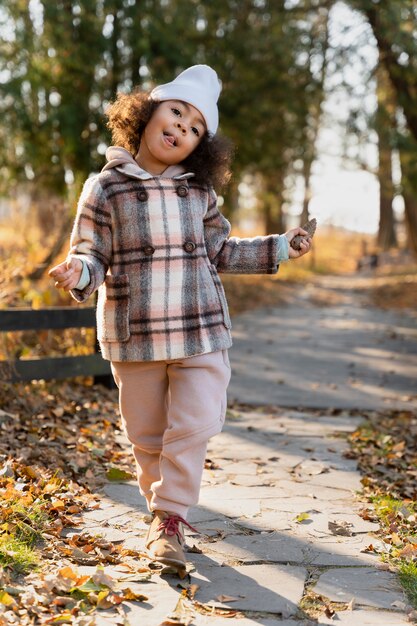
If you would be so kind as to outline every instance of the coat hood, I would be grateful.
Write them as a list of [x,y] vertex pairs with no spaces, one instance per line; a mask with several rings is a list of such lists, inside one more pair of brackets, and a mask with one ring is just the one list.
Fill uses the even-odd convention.
[[130,152],[123,148],[118,146],[110,146],[106,151],[106,158],[107,162],[101,171],[105,171],[113,168],[122,173],[130,177],[145,180],[159,177],[168,178],[183,179],[190,178],[195,175],[191,172],[187,173],[182,165],[174,165],[168,166],[161,175],[157,176],[151,174],[139,166]]

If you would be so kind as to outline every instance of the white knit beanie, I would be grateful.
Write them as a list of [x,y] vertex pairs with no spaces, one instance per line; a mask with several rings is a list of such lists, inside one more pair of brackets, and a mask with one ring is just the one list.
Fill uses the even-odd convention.
[[160,101],[173,100],[181,100],[197,108],[204,118],[206,123],[208,132],[213,135],[217,132],[219,118],[218,113],[217,103],[221,90],[221,85],[216,73],[212,68],[206,65],[195,65],[185,70],[176,77],[172,82],[161,85],[153,89],[150,95],[152,99]]

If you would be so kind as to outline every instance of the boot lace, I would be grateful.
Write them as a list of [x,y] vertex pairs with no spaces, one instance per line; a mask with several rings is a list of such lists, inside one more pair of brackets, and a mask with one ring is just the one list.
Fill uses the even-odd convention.
[[178,535],[182,539],[183,537],[179,525],[182,524],[188,527],[193,531],[198,533],[199,531],[192,526],[184,519],[178,515],[169,515],[160,523],[157,529],[159,531],[163,531],[169,536],[173,536]]

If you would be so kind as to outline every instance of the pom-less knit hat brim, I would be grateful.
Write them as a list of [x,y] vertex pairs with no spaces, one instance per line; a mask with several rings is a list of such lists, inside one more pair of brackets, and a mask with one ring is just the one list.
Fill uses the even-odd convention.
[[160,101],[173,100],[179,100],[187,103],[195,107],[203,116],[209,133],[214,135],[218,128],[219,119],[218,112],[217,103],[221,90],[221,86],[216,73],[212,68],[206,65],[195,65],[185,70],[175,78],[172,82],[161,85],[153,89],[150,95],[152,99]]

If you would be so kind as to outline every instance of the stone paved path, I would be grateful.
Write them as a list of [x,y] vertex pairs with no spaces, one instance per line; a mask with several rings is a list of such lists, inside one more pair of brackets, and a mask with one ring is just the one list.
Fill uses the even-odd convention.
[[[257,625],[306,626],[312,624],[338,624],[349,626],[400,626],[408,623],[405,599],[394,574],[381,568],[381,563],[374,554],[364,551],[372,543],[375,547],[379,543],[371,534],[378,526],[358,516],[359,505],[353,493],[360,488],[360,478],[354,461],[342,456],[348,446],[342,435],[354,429],[361,420],[342,413],[334,416],[319,412],[231,410],[223,433],[212,440],[208,453],[214,468],[205,470],[200,504],[191,514],[190,521],[203,535],[187,532],[187,544],[192,549],[201,549],[202,553],[189,552],[190,581],[181,581],[175,576],[154,574],[149,582],[127,584],[150,599],[145,603],[129,603],[127,616],[131,625],[159,626],[175,607],[181,590],[177,586],[180,582],[200,585],[194,598],[206,608],[206,615],[197,610],[191,624],[196,626]],[[85,524],[89,533],[100,533],[111,541],[124,542],[124,546],[142,550],[147,526],[144,520],[146,510],[135,483],[108,483],[100,508],[85,514]],[[323,617],[316,622],[309,620],[303,609],[303,598],[309,589],[333,601],[353,604],[353,610],[338,611],[335,619]],[[227,618],[217,614],[209,615],[210,607],[228,608],[239,612],[239,617]],[[118,616],[103,611],[97,625],[120,624]],[[109,566],[108,571],[117,577],[122,576]],[[81,571],[91,572],[94,568],[84,567]]]
[[[249,314],[259,321],[250,341],[261,335],[259,344],[265,348],[255,366],[247,358],[249,338],[238,336],[247,326],[247,316],[236,320],[236,342],[231,354],[234,371],[232,390],[239,390],[239,400],[254,401],[265,408],[236,407],[229,410],[224,431],[210,442],[208,457],[212,462],[205,468],[200,504],[191,513],[189,520],[202,534],[187,533],[190,578],[181,581],[175,576],[154,574],[149,581],[124,583],[148,597],[146,603],[130,602],[125,615],[131,626],[160,626],[175,608],[182,590],[178,585],[197,585],[194,605],[187,601],[189,621],[179,622],[196,626],[274,626],[309,626],[315,624],[339,624],[343,626],[398,626],[408,624],[406,600],[394,574],[386,570],[377,556],[366,550],[369,545],[383,547],[373,535],[378,526],[361,518],[355,493],[361,486],[356,463],[343,455],[347,447],[346,434],[356,428],[362,419],[348,411],[314,410],[314,387],[301,397],[291,391],[285,398],[290,410],[266,405],[278,405],[276,391],[286,385],[260,383],[266,371],[275,379],[292,369],[302,332],[312,335],[303,345],[309,346],[311,359],[320,345],[313,347],[313,320],[334,320],[326,325],[328,358],[322,366],[331,373],[336,337],[343,335],[338,319],[347,323],[348,315],[334,314],[329,316],[307,305],[300,322],[287,310],[286,325],[292,324],[293,359],[289,364],[290,342],[284,337],[288,352],[281,351],[282,328],[272,320],[282,319],[282,311]],[[142,549],[147,526],[145,506],[134,482],[106,484],[100,508],[84,515],[85,529],[134,549]],[[304,609],[311,591],[341,605],[333,618],[322,615],[316,620],[309,619]],[[391,398],[411,394],[402,385],[415,374],[410,347],[396,363],[399,378],[393,379]],[[370,378],[381,376],[383,355],[375,355],[375,349],[365,345],[366,367]],[[378,395],[373,392],[355,394],[355,387],[344,385],[339,398],[353,397],[353,405]],[[95,623],[99,626],[125,624],[117,613],[103,611]],[[336,399],[325,390],[318,406],[336,406]],[[404,324],[393,332],[414,337],[412,327]],[[393,320],[383,316],[374,323],[393,326]],[[121,573],[109,566],[107,571],[120,579]],[[311,365],[308,382],[315,382]],[[377,333],[386,333],[384,325],[378,326]],[[259,360],[268,353],[263,369]],[[407,407],[415,401],[402,398]],[[95,568],[82,567],[87,573]],[[295,409],[303,404],[311,408]]]
[[[348,277],[324,277],[318,285],[307,285],[298,293],[294,293],[294,301],[291,305],[262,311],[250,311],[234,319],[234,345],[231,351],[234,373],[229,389],[230,400],[260,404],[266,401],[280,406],[301,407],[367,409],[417,409],[417,308],[413,311],[387,311],[372,307],[353,288],[343,289],[345,282],[354,287],[361,280]],[[311,299],[318,296],[323,302],[323,306],[315,306]]]

